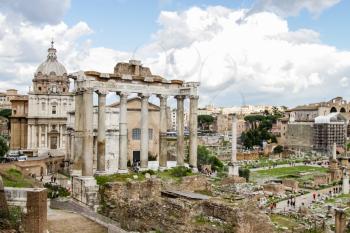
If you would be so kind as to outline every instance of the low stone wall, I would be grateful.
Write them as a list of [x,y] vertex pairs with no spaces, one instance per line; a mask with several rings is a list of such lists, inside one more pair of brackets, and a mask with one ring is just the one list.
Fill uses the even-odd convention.
[[263,187],[264,191],[269,192],[276,194],[284,193],[285,192],[285,188],[284,185],[280,184],[272,183],[268,183],[270,184],[263,184]]
[[325,185],[329,184],[331,181],[331,174],[330,174],[326,173],[328,174],[323,174],[315,175],[314,178],[314,186]]
[[295,180],[289,179],[284,179],[283,181],[282,179],[282,184],[287,187],[292,189],[293,191],[297,192],[299,189],[299,182]]
[[202,191],[204,190],[211,191],[211,185],[208,181],[206,176],[202,175],[194,175],[196,176],[192,176],[182,177],[181,182],[177,182],[163,183],[163,188],[166,189],[174,189],[179,190],[192,192],[197,191]]

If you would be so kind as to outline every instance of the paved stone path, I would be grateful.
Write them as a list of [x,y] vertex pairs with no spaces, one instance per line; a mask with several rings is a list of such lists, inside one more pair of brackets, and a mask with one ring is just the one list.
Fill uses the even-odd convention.
[[50,233],[106,233],[109,231],[104,227],[76,213],[70,212],[64,210],[48,209],[48,229]]
[[295,208],[289,207],[288,206],[287,200],[277,203],[277,208],[273,211],[276,212],[281,212],[289,210],[294,210],[298,211],[299,209],[302,205],[303,202],[306,207],[309,207],[313,200],[313,193],[316,193],[316,197],[319,194],[324,195],[328,195],[330,190],[333,192],[333,188],[336,187],[342,187],[340,186],[334,186],[329,188],[328,188],[311,192],[297,197],[295,198],[296,202],[296,206]]

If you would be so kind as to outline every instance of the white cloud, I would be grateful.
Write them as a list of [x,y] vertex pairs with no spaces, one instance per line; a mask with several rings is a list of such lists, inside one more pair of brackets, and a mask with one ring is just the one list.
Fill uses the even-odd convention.
[[282,16],[294,16],[298,15],[300,11],[304,10],[304,9],[317,16],[326,9],[338,4],[342,0],[256,0],[254,7],[251,10],[249,14],[264,11],[270,11]]
[[60,22],[63,16],[70,6],[70,0],[3,0],[0,8],[8,14],[14,19],[20,17],[27,21],[34,23],[43,23],[56,24]]
[[273,13],[263,12],[250,15],[248,10],[234,10],[221,7],[209,7],[205,9],[195,7],[182,12],[162,12],[159,18],[161,29],[155,34],[153,43],[144,47],[144,54],[139,56],[148,65],[147,54],[152,51],[158,55],[158,60],[153,58],[151,63],[152,69],[168,78],[201,81],[202,104],[211,102],[228,105],[241,102],[239,92],[245,93],[247,101],[251,103],[266,102],[280,104],[291,104],[290,98],[293,97],[293,102],[304,101],[307,97],[324,98],[325,93],[331,97],[338,94],[340,86],[336,86],[334,80],[340,80],[350,69],[350,51],[339,51],[334,47],[321,43],[318,32],[308,29],[290,30],[287,21]]
[[91,41],[86,36],[94,31],[83,21],[69,28],[64,22],[48,25],[39,25],[23,19],[17,22],[10,22],[8,15],[0,13],[0,68],[0,85],[2,89],[13,87],[26,91],[31,82],[35,69],[46,57],[46,50],[52,37],[55,38],[59,59],[70,73],[79,70],[96,70],[104,72],[111,72],[117,62],[126,61],[130,58],[139,59],[155,73],[163,76],[168,79],[183,79],[189,81],[200,81],[201,104],[214,103],[218,105],[227,105],[242,104],[241,96],[245,96],[245,102],[249,104],[262,103],[291,105],[308,102],[307,99],[318,100],[339,95],[346,97],[347,76],[350,71],[350,52],[338,50],[321,42],[319,33],[309,29],[290,30],[286,20],[272,12],[262,12],[250,14],[249,10],[235,10],[222,7],[213,7],[203,8],[194,7],[180,12],[161,12],[158,21],[161,28],[154,34],[151,42],[131,53],[102,47],[93,47]]

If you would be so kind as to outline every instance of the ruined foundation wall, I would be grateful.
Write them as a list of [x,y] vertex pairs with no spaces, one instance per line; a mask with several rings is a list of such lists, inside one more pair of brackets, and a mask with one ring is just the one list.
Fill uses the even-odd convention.
[[[143,181],[137,181],[108,183],[101,190],[101,213],[108,217],[119,222],[124,230],[144,232],[157,231],[171,233],[179,232],[200,233],[224,232],[251,233],[255,232],[268,233],[273,232],[269,218],[264,214],[260,213],[259,210],[246,204],[235,206],[231,206],[224,203],[218,203],[210,200],[200,201],[191,200],[180,198],[170,198],[161,196],[161,191],[170,188],[170,183],[166,183],[159,179],[151,179]],[[183,187],[186,191],[203,190],[210,186],[200,176],[196,177],[187,177],[172,188],[179,191],[178,187]],[[201,221],[197,221],[199,217],[205,219],[209,217],[220,220],[220,224],[214,224],[211,222]]]

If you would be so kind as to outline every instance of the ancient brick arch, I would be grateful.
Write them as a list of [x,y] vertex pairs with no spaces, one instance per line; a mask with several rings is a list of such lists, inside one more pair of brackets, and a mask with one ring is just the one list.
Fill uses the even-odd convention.
[[332,107],[330,111],[330,113],[338,112],[336,108],[337,107]]

